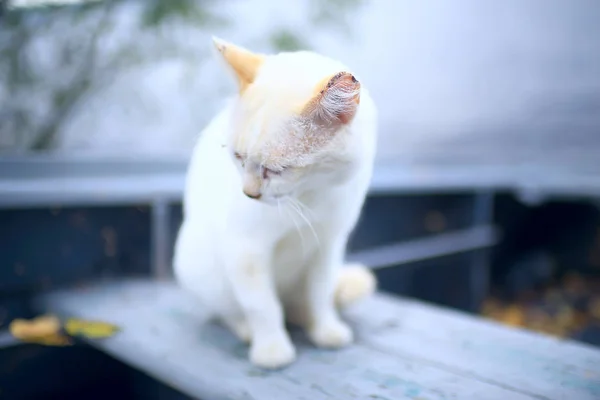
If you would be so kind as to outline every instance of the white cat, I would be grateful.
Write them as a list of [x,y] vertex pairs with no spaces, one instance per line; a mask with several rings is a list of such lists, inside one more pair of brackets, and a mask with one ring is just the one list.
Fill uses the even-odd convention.
[[239,93],[203,132],[194,150],[187,177],[184,199],[184,219],[175,245],[174,269],[177,282],[199,299],[201,304],[242,340],[251,343],[249,358],[255,365],[266,368],[284,367],[295,359],[296,351],[285,328],[285,319],[303,327],[316,346],[335,348],[352,343],[354,333],[338,314],[339,308],[372,293],[376,288],[375,276],[362,265],[344,265],[345,246],[359,216],[370,183],[376,146],[376,108],[368,93],[345,65],[312,52],[286,52],[273,55],[257,54],[214,37],[215,46],[234,74],[239,85]]

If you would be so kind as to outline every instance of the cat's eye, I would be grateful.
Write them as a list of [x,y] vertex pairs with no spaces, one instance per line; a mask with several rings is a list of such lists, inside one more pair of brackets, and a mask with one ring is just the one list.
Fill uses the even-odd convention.
[[244,159],[239,153],[235,152],[234,155],[234,156],[237,160],[241,162],[242,167],[246,166],[245,165]]
[[270,176],[277,175],[281,175],[282,171],[283,173],[284,168],[281,168],[277,170],[275,170],[263,167],[262,170],[263,179],[267,179]]

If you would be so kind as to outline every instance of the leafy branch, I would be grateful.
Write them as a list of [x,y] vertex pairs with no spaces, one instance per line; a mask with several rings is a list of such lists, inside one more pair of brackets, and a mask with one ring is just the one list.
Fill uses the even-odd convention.
[[[93,83],[93,79],[97,65],[96,61],[98,52],[98,42],[102,35],[106,32],[113,8],[116,3],[112,1],[108,1],[104,5],[96,25],[89,36],[81,62],[75,76],[68,87],[57,90],[54,94],[55,111],[51,112],[49,117],[39,130],[38,133],[29,147],[34,150],[46,149],[51,147],[59,129],[77,105],[82,99]],[[72,58],[71,49],[68,47],[64,47],[62,60]]]
[[[220,4],[219,0],[107,0],[65,5],[52,5],[27,8],[6,8],[6,0],[0,0],[0,97],[4,101],[0,111],[0,147],[41,150],[57,146],[59,134],[81,105],[96,89],[107,86],[118,76],[129,69],[169,59],[183,60],[193,71],[204,60],[208,52],[205,46],[184,39],[191,29],[226,28],[231,21],[215,12]],[[333,28],[340,29],[346,34],[350,31],[349,18],[366,0],[308,0],[313,2],[309,19],[313,29]],[[276,51],[292,51],[312,48],[308,35],[288,27],[278,27],[267,33],[267,41]],[[117,15],[135,9],[140,20],[132,25],[129,39],[119,39],[116,48],[104,46],[121,22]],[[51,49],[50,60],[47,49]]]
[[[197,65],[203,58],[203,54],[196,49],[190,48],[162,33],[162,28],[175,18],[185,13],[185,18],[195,18],[195,24],[223,24],[222,20],[201,7],[196,0],[141,0],[143,10],[138,33],[130,40],[119,43],[117,50],[107,54],[103,51],[102,40],[110,35],[114,26],[114,16],[125,3],[113,0],[65,6],[46,6],[27,9],[14,9],[7,14],[2,29],[6,31],[9,39],[3,44],[0,38],[0,76],[5,76],[6,99],[8,103],[0,112],[0,138],[14,137],[13,144],[8,146],[39,151],[54,147],[59,132],[70,119],[73,113],[95,88],[108,85],[113,78],[127,70],[151,62],[172,58],[178,58]],[[53,43],[56,77],[40,70],[39,61],[34,55],[35,42],[47,36],[43,33],[64,29],[65,22],[69,24],[70,35],[50,35]],[[49,101],[41,101],[50,108],[46,113],[40,113],[30,106],[45,95]],[[141,36],[150,40],[139,40]]]

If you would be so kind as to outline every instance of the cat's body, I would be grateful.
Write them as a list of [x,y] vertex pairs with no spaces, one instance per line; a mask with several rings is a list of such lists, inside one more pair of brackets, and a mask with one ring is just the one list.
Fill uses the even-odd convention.
[[251,342],[250,360],[260,366],[274,368],[289,364],[295,357],[295,351],[284,326],[284,318],[304,326],[313,342],[323,347],[340,347],[352,342],[352,332],[338,315],[338,308],[371,293],[375,287],[374,277],[363,267],[342,266],[347,240],[358,219],[370,181],[376,144],[376,111],[373,101],[346,67],[330,59],[308,52],[286,53],[268,57],[254,54],[225,42],[216,41],[217,47],[236,74],[240,83],[240,93],[209,125],[202,134],[194,150],[188,173],[184,199],[184,220],[175,247],[174,268],[179,284],[194,294],[204,307],[224,323],[242,340]]

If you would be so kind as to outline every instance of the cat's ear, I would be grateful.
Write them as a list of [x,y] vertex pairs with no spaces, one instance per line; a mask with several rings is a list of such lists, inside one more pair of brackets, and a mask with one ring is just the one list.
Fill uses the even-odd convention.
[[237,77],[239,86],[240,93],[243,93],[248,86],[253,83],[260,68],[264,61],[265,56],[261,54],[257,54],[239,46],[234,45],[216,37],[212,38],[214,45],[225,61],[231,68]]
[[361,86],[357,79],[349,72],[341,72],[326,78],[317,85],[314,96],[305,107],[303,111],[304,115],[312,119],[318,124],[330,127],[335,127],[336,125],[349,123],[353,118],[360,102],[360,94]]

